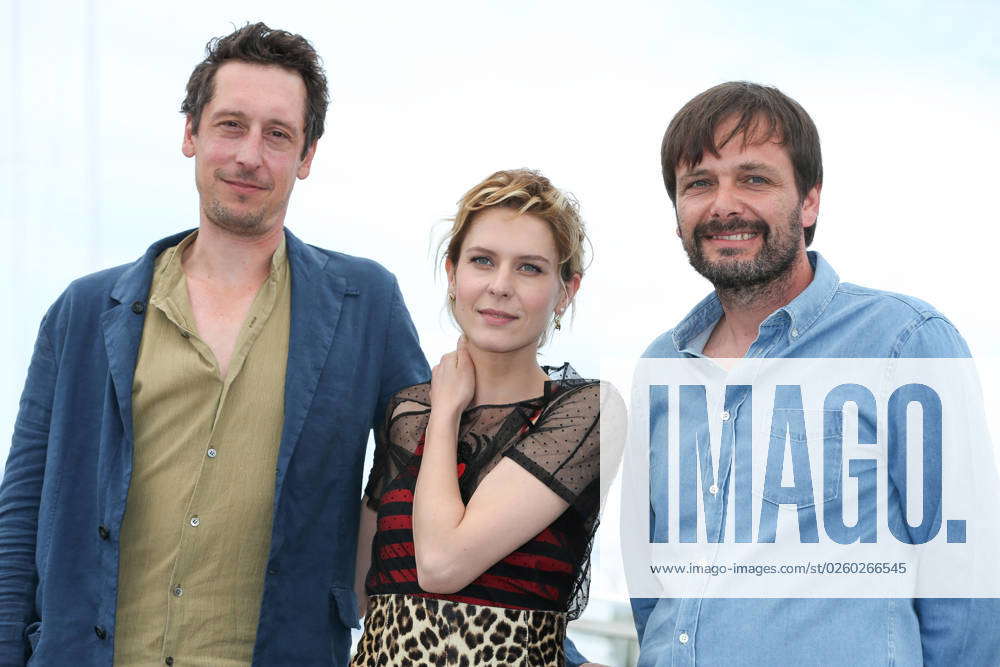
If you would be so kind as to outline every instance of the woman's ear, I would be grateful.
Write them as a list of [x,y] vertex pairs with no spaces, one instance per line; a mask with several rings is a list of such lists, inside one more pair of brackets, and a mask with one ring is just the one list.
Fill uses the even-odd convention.
[[567,309],[572,302],[580,286],[583,276],[579,273],[575,273],[569,280],[563,282],[563,295],[557,306],[557,312],[562,313]]
[[445,258],[445,270],[447,277],[449,294],[453,294],[455,289],[455,268],[453,263],[450,258]]

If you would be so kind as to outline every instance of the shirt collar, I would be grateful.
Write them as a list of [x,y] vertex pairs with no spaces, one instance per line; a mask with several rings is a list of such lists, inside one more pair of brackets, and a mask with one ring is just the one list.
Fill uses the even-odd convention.
[[[824,312],[832,299],[839,285],[839,276],[825,259],[817,251],[808,251],[807,255],[814,270],[813,280],[797,297],[765,319],[761,326],[778,324],[779,319],[787,317],[789,323],[788,334],[793,340],[805,334]],[[723,315],[723,309],[717,295],[714,291],[695,306],[672,331],[673,344],[678,351],[685,351],[696,338],[710,327],[715,325]]]

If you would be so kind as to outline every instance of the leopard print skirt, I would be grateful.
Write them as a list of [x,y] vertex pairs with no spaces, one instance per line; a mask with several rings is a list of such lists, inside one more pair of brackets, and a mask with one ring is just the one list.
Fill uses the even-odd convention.
[[524,667],[562,667],[564,660],[563,642],[565,637],[566,617],[562,612],[522,610],[468,604],[400,594],[370,596],[363,634],[351,663],[352,667],[417,667],[455,665],[462,667],[482,665],[516,665]]

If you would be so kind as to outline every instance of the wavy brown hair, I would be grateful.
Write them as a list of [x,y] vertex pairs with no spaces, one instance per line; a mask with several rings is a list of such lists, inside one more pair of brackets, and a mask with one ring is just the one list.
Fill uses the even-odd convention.
[[215,37],[206,44],[206,58],[195,67],[187,83],[186,94],[180,110],[191,119],[192,134],[197,134],[203,109],[211,100],[214,94],[214,76],[219,67],[228,61],[237,61],[251,64],[277,66],[298,73],[304,82],[306,91],[304,127],[305,140],[301,157],[304,158],[310,146],[322,136],[329,99],[327,81],[318,55],[310,43],[300,35],[270,28],[262,22],[247,25],[223,37]]
[[[823,170],[819,136],[814,122],[802,106],[776,88],[741,81],[723,83],[701,93],[686,103],[670,122],[661,145],[661,164],[664,183],[670,200],[676,204],[676,169],[682,165],[698,165],[706,152],[718,157],[720,148],[739,136],[744,144],[774,141],[784,146],[793,166],[800,203],[812,188],[823,183]],[[716,133],[719,127],[732,118],[737,121],[730,132],[716,145]],[[804,229],[804,239],[807,246],[811,244],[816,228],[814,224]]]

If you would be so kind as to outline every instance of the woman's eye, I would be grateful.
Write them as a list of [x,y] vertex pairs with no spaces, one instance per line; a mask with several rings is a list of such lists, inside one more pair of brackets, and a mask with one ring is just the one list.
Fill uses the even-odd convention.
[[543,273],[540,267],[536,265],[527,263],[521,265],[521,270],[531,273]]
[[489,257],[483,256],[475,256],[470,259],[470,263],[486,266],[492,265],[492,261]]

